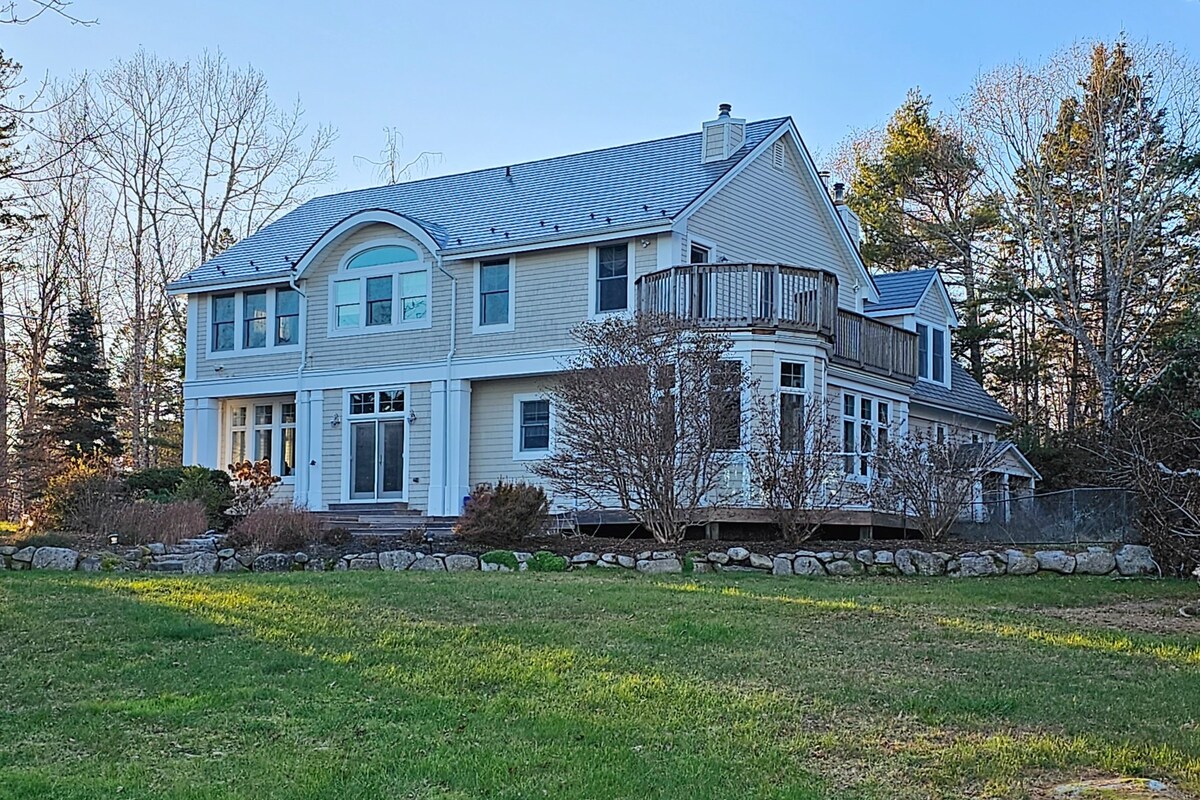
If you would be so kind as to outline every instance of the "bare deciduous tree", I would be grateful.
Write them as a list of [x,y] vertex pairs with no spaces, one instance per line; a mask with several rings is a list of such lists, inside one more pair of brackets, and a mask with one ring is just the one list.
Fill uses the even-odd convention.
[[971,441],[969,433],[951,428],[941,437],[923,429],[911,429],[905,435],[894,437],[878,446],[874,458],[874,475],[869,491],[872,504],[876,510],[893,509],[910,517],[926,539],[937,541],[945,540],[960,517],[971,509],[979,483],[987,472],[996,465],[999,448],[995,443]]
[[808,540],[841,509],[848,503],[847,476],[841,452],[842,446],[835,409],[815,398],[806,400],[803,395],[756,394],[751,404],[753,437],[748,458],[748,473],[758,500],[771,514],[782,538],[792,544]]
[[1154,381],[1153,366],[1144,358],[1151,337],[1165,317],[1176,311],[1182,282],[1192,266],[1185,243],[1194,234],[1196,198],[1200,177],[1200,76],[1195,65],[1167,47],[1121,43],[1073,49],[1040,67],[1010,65],[979,78],[971,94],[967,116],[989,184],[997,197],[1010,239],[1014,281],[1046,321],[1072,341],[1089,368],[1099,401],[1099,416],[1107,427],[1114,425],[1124,405],[1122,390]]
[[670,545],[682,540],[688,528],[709,523],[716,508],[730,500],[732,490],[727,488],[728,472],[740,459],[741,399],[748,382],[740,362],[729,360],[730,338],[720,334],[696,331],[682,321],[669,317],[640,316],[633,320],[613,318],[579,326],[573,331],[580,350],[550,394],[555,417],[553,454],[531,468],[558,494],[580,496],[596,507],[619,505],[659,541]]

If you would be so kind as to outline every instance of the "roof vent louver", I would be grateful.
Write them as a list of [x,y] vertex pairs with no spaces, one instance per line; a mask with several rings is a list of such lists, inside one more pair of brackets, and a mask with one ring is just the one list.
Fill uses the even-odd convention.
[[727,104],[720,104],[718,118],[712,121],[704,122],[702,128],[702,163],[708,163],[725,161],[741,148],[745,137],[745,119],[731,118],[731,106]]

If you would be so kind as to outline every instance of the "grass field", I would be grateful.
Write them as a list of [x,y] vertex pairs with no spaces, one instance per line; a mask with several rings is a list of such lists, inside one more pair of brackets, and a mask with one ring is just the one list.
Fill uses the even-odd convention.
[[1090,579],[780,580],[719,576],[667,579],[606,575],[348,573],[213,577],[192,579],[0,573],[0,797],[107,798],[796,798],[1027,797],[1059,779],[1116,774],[1145,775],[1200,791],[1200,630],[1181,628],[1167,615],[1197,588],[1184,583]]

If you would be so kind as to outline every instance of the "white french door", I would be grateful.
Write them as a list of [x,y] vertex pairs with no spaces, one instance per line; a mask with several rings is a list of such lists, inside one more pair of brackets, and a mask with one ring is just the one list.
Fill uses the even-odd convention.
[[404,494],[404,460],[405,452],[404,420],[386,421],[373,420],[351,423],[351,499],[403,498]]

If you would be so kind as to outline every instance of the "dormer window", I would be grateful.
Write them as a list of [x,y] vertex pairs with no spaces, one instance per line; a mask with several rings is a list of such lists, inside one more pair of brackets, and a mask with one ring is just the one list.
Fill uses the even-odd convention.
[[917,322],[916,329],[918,344],[918,378],[948,385],[948,366],[949,355],[948,351],[949,337],[947,329]]
[[332,334],[359,332],[376,332],[429,326],[428,310],[430,303],[430,266],[412,246],[394,243],[369,243],[349,251],[340,270],[331,278],[330,297],[330,325]]

